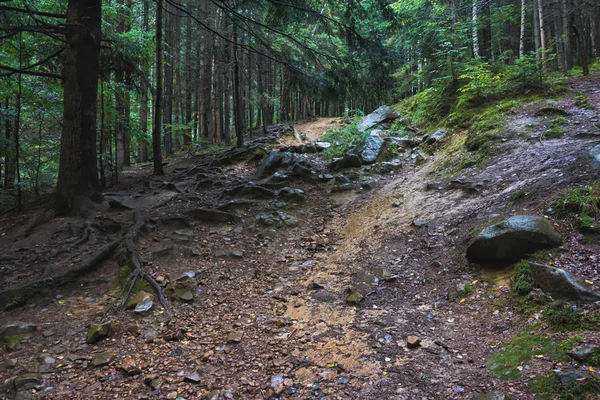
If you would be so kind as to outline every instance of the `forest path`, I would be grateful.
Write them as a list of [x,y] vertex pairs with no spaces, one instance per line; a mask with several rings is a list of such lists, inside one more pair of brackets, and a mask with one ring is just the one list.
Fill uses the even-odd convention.
[[[115,258],[81,281],[2,315],[3,320],[33,321],[41,331],[2,356],[16,367],[0,369],[1,390],[8,398],[83,399],[139,398],[156,399],[382,399],[463,399],[498,388],[517,398],[530,399],[527,379],[510,383],[493,378],[483,366],[490,351],[521,332],[528,322],[518,315],[516,302],[510,291],[510,271],[483,271],[468,265],[463,255],[473,229],[510,214],[544,214],[553,193],[593,178],[586,152],[596,142],[580,131],[596,132],[597,112],[574,108],[572,96],[556,106],[570,109],[569,132],[564,138],[539,140],[533,133],[545,130],[546,119],[532,116],[543,104],[518,110],[508,120],[507,133],[533,123],[530,140],[524,135],[507,137],[505,148],[483,167],[474,166],[451,175],[440,173],[444,152],[430,157],[421,167],[407,163],[392,175],[377,175],[368,169],[361,173],[376,180],[378,188],[333,192],[334,183],[294,177],[283,181],[253,179],[256,161],[241,161],[214,167],[211,157],[170,159],[166,177],[152,177],[148,165],[131,171],[110,194],[143,208],[148,222],[137,245],[147,271],[167,288],[175,284],[184,300],[173,298],[169,314],[157,307],[146,313],[122,312],[115,315],[109,310],[118,292],[115,278],[120,272]],[[43,242],[17,242],[13,256],[24,271],[38,258],[77,237],[77,223],[60,219],[60,229]],[[104,206],[97,212],[93,244],[108,239],[132,219],[132,211]],[[564,230],[568,250],[555,261],[568,269],[575,252],[588,262],[598,249],[580,246],[571,231]],[[120,329],[96,344],[86,344],[84,338],[90,325],[109,319],[119,321]],[[325,118],[303,126],[316,141],[334,120]],[[14,393],[13,378],[27,376],[37,382],[37,390]],[[553,368],[551,360],[537,360],[528,374],[543,374]],[[285,186],[303,190],[303,196],[283,200],[277,193]],[[591,84],[574,89],[586,92],[599,109],[597,89]],[[71,266],[80,262],[86,251],[63,254]],[[316,168],[323,169],[326,162],[318,155],[304,155]],[[421,346],[409,349],[406,341],[410,335],[420,338]],[[93,361],[108,354],[113,360],[94,368]],[[592,279],[599,265],[579,272]],[[348,295],[360,293],[358,304],[348,303]],[[278,140],[281,145],[296,139],[289,135]],[[456,289],[469,283],[470,293],[461,293]],[[359,171],[350,170],[335,174],[351,176]],[[263,187],[257,192],[250,180]],[[219,214],[214,207],[234,215]]]
[[319,140],[326,132],[334,128],[339,124],[342,119],[340,118],[319,118],[315,120],[295,125],[294,126],[295,131],[297,135],[305,134],[305,141],[310,142],[315,142]]

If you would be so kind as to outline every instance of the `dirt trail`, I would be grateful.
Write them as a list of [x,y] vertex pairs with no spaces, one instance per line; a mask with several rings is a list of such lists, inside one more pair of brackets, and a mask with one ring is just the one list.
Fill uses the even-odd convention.
[[[280,205],[277,198],[257,199],[235,206],[236,221],[220,222],[194,220],[188,210],[224,204],[223,191],[251,181],[256,163],[244,162],[195,173],[195,159],[173,159],[163,180],[151,179],[149,166],[130,171],[112,192],[143,207],[149,222],[138,245],[146,270],[162,282],[171,282],[193,270],[193,302],[173,301],[170,314],[157,307],[142,315],[127,311],[114,316],[107,312],[116,295],[117,262],[113,259],[79,283],[1,315],[2,320],[35,321],[40,331],[11,352],[2,353],[4,360],[16,360],[15,368],[0,367],[0,394],[6,398],[85,399],[92,398],[205,399],[466,399],[491,389],[504,390],[515,398],[530,399],[527,379],[508,383],[494,378],[482,367],[490,351],[521,332],[527,322],[519,317],[509,288],[510,274],[472,269],[463,257],[470,230],[506,215],[543,213],[549,208],[549,195],[598,175],[590,170],[586,153],[595,140],[576,133],[592,129],[598,114],[576,109],[569,98],[558,106],[570,109],[570,133],[561,139],[541,140],[518,136],[510,139],[504,152],[492,158],[483,168],[471,167],[453,175],[439,173],[443,153],[432,157],[419,168],[408,162],[395,174],[376,177],[378,189],[331,193],[333,184],[297,179],[272,188],[288,185],[303,190],[307,201],[300,205]],[[96,240],[105,240],[112,233],[105,228],[130,220],[131,212],[106,207],[98,211]],[[122,328],[110,338],[89,346],[83,341],[90,325],[116,317]],[[314,142],[335,125],[335,119],[323,119],[295,127]],[[66,226],[77,222],[63,219],[53,224],[60,234],[50,235],[46,245],[60,247],[73,235]],[[36,372],[37,389],[14,393],[13,378]],[[260,227],[260,217],[284,214],[296,218],[299,224]],[[531,109],[517,111],[506,129],[515,130],[526,124],[544,124],[531,118]],[[46,250],[24,240],[15,256],[25,266],[30,261],[29,254]],[[600,92],[586,82],[578,86],[600,109]],[[448,293],[465,282],[472,285],[472,292],[462,298],[449,298]],[[365,295],[359,306],[348,305],[345,298],[359,286]],[[93,359],[105,351],[115,359],[102,367],[92,367]],[[420,348],[408,349],[407,336],[416,335],[422,340]],[[16,238],[22,221],[16,218],[6,238]],[[141,370],[128,376],[122,368],[126,359]],[[551,363],[540,361],[533,374],[552,368]],[[60,256],[74,264],[80,255],[68,254]],[[316,155],[310,160],[321,167],[326,163]],[[298,143],[291,135],[280,143]]]

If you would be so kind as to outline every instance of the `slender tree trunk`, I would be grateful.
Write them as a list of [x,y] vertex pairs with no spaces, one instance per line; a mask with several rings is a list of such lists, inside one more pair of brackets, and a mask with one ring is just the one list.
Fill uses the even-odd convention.
[[567,0],[561,0],[561,12],[562,16],[563,36],[563,45],[565,57],[565,67],[568,71],[572,66],[573,63],[571,51],[571,39],[572,41],[571,33],[570,20],[568,11],[567,6]]
[[40,196],[39,183],[39,176],[41,168],[42,140],[43,129],[43,125],[45,117],[45,111],[40,118],[40,123],[38,129],[38,145],[37,160],[35,173],[34,192],[35,196],[38,197]]
[[543,6],[544,0],[538,0],[538,8],[539,26],[540,34],[541,52],[543,67],[547,69],[547,46],[544,15],[544,10]]
[[66,27],[65,26],[67,47],[64,53],[63,74],[64,100],[64,113],[57,188],[56,193],[56,211],[60,214],[67,213],[75,207],[80,196],[89,197],[99,186],[98,182],[96,150],[96,133],[97,93],[99,69],[99,53],[101,37],[102,0],[69,0],[67,8]]
[[[15,138],[16,177],[17,179],[17,207],[19,212],[23,212],[22,201],[22,191],[20,167],[20,139],[21,111],[22,89],[22,74],[18,74],[17,85],[17,92],[15,108],[16,109],[15,126],[14,134]],[[19,35],[19,69],[23,69],[23,53],[22,32]]]
[[473,0],[472,5],[472,31],[473,51],[474,57],[477,58],[480,56],[480,51],[478,33],[478,7],[477,0]]
[[[8,190],[13,189],[15,180],[16,165],[14,160],[14,156],[12,146],[10,146],[5,153],[4,165],[5,169],[4,180],[4,188]],[[5,117],[5,137],[7,142],[12,145],[14,143],[12,137],[12,122],[8,115],[10,108],[10,100],[7,96],[5,103],[5,109],[7,114]]]
[[161,145],[162,105],[162,93],[163,95],[162,84],[163,79],[162,72],[162,22],[163,0],[156,0],[157,5],[156,18],[156,78],[155,101],[153,123],[154,123],[152,136],[153,144],[153,157],[154,175],[164,175],[164,171],[162,163]]
[[[172,126],[173,104],[173,54],[174,50],[173,41],[172,23],[173,17],[168,11],[165,15],[165,40],[167,48],[166,55],[166,62],[164,66],[165,71],[164,78],[164,102],[163,107],[164,131],[164,143],[166,156],[169,156],[173,154]],[[169,5],[165,8],[169,11]]]
[[[148,125],[148,86],[149,74],[145,65],[142,65],[142,74],[140,86],[140,110],[139,112],[140,124],[139,128],[143,135],[140,141],[139,152],[139,156],[138,158],[139,162],[148,162],[148,143],[147,139]],[[143,0],[142,3],[143,4],[142,31],[147,33],[149,25],[149,7],[148,0]]]
[[541,59],[541,55],[540,51],[541,45],[540,34],[540,30],[538,10],[538,3],[542,0],[533,0],[533,27],[534,41],[536,60],[539,62]]
[[526,0],[521,0],[521,8],[520,27],[519,50],[519,57],[523,59],[525,52],[525,43],[526,21]]
[[[233,59],[234,67],[233,94],[234,100],[233,104],[234,108],[234,118],[236,137],[237,141],[236,142],[237,147],[242,147],[244,143],[243,126],[243,117],[244,113],[242,101],[240,82],[239,52],[237,45],[233,45]],[[233,30],[233,40],[236,44],[238,40],[237,33],[237,27],[234,23]]]
[[191,18],[186,18],[186,47],[185,62],[186,88],[184,88],[185,92],[185,123],[187,127],[184,133],[184,146],[190,146],[192,142],[193,131],[192,120],[192,90],[195,86],[195,80],[193,74],[192,61],[192,37]]

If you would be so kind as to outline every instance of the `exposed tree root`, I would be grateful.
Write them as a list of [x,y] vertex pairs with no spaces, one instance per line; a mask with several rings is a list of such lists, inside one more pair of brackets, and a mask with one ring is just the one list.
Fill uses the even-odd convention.
[[32,297],[48,290],[54,287],[60,286],[73,281],[79,277],[92,271],[97,267],[114,252],[124,238],[120,238],[113,241],[99,250],[91,257],[60,275],[43,278],[17,287],[0,291],[0,306],[9,309],[23,304]]
[[168,301],[165,295],[164,290],[153,277],[146,273],[143,267],[139,253],[135,245],[138,230],[142,228],[144,224],[144,219],[141,211],[136,209],[135,212],[135,223],[124,236],[123,241],[130,265],[132,270],[128,278],[121,296],[121,300],[118,305],[119,308],[123,308],[131,296],[136,285],[141,280],[146,281],[155,291],[159,301],[163,307],[168,313]]

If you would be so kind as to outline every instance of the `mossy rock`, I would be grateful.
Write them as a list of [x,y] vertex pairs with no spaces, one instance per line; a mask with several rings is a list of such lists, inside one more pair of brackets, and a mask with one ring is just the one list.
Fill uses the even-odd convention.
[[557,299],[570,300],[584,302],[594,302],[600,300],[600,294],[596,293],[589,284],[587,284],[584,278],[558,268],[536,263],[530,263],[531,272],[531,276],[536,285],[545,292]]
[[514,216],[484,229],[478,234],[468,248],[466,256],[470,261],[482,264],[490,264],[505,265],[518,261],[535,252],[542,249],[556,247],[562,244],[562,239],[549,221],[541,217],[535,216]]
[[111,320],[106,322],[99,324],[94,325],[88,332],[86,338],[86,343],[90,344],[94,344],[107,337],[112,333],[118,330],[118,322]]

